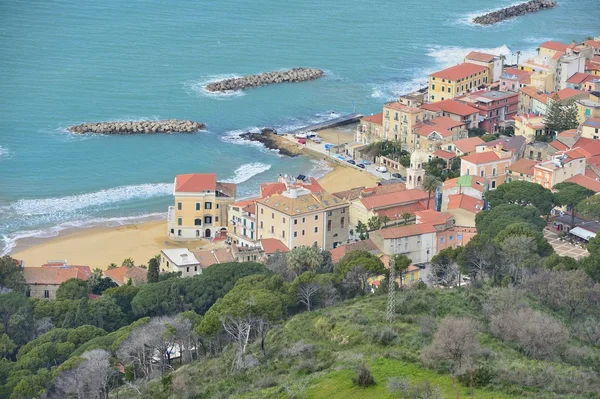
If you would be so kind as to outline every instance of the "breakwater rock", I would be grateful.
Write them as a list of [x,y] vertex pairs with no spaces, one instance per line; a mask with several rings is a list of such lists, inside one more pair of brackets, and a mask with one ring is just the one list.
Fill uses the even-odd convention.
[[156,121],[133,121],[111,122],[87,123],[68,127],[67,129],[71,132],[80,134],[87,133],[112,134],[122,135],[137,134],[177,133],[191,133],[205,129],[205,125],[198,122],[187,120],[160,120]]
[[240,78],[235,78],[227,79],[211,83],[206,86],[206,90],[213,92],[219,92],[239,90],[271,84],[289,82],[299,82],[317,79],[323,76],[324,72],[320,69],[308,68],[295,68],[285,71],[277,71],[247,76]]
[[277,134],[276,130],[271,128],[264,128],[259,132],[248,132],[240,134],[240,137],[246,140],[258,142],[264,145],[266,149],[277,150],[282,155],[293,157],[298,156],[300,152],[297,146]]
[[532,0],[527,2],[506,8],[473,18],[474,23],[482,25],[490,25],[509,19],[546,9],[554,8],[557,4],[556,1],[550,0]]

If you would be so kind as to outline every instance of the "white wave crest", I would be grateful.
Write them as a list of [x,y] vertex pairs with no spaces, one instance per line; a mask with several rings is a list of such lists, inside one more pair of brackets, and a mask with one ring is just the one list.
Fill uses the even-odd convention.
[[511,49],[505,45],[492,48],[463,47],[459,46],[428,46],[428,50],[427,55],[435,59],[437,65],[441,66],[443,68],[459,64],[463,62],[465,56],[472,51],[480,52],[499,56],[500,55],[511,55]]
[[193,95],[198,95],[219,100],[231,99],[232,98],[244,96],[246,94],[243,90],[219,92],[213,92],[206,90],[205,86],[218,81],[228,79],[241,78],[241,75],[231,74],[223,74],[219,75],[209,75],[199,80],[192,80],[183,83],[184,88],[187,93]]
[[313,161],[314,166],[312,168],[308,174],[310,177],[314,177],[315,179],[319,179],[321,178],[334,169],[331,165],[331,164],[324,160],[321,160],[317,161]]
[[125,186],[102,190],[94,192],[54,198],[28,199],[22,199],[4,207],[20,216],[42,215],[56,213],[71,213],[78,210],[126,201],[134,199],[146,199],[155,197],[171,195],[173,191],[173,183],[158,183],[156,184],[146,184]]
[[160,213],[154,213],[123,217],[101,218],[90,219],[65,222],[45,229],[30,230],[22,231],[7,235],[0,235],[0,257],[8,254],[15,248],[19,240],[30,238],[50,238],[58,236],[62,231],[70,229],[80,229],[98,227],[116,227],[125,225],[145,222],[155,220],[166,219],[166,213],[162,212]]
[[11,154],[11,153],[8,148],[7,148],[0,146],[0,160],[3,159],[8,159]]
[[245,164],[236,169],[233,177],[229,179],[224,180],[222,182],[239,184],[245,182],[253,177],[271,169],[271,164],[255,163],[251,163],[249,164]]

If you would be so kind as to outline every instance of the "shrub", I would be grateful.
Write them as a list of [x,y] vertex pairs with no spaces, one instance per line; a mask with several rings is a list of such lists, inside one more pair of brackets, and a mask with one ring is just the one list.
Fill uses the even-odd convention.
[[401,393],[405,396],[411,399],[441,399],[441,393],[436,387],[432,387],[429,381],[425,379],[422,383],[412,384],[407,380],[396,378],[391,378],[388,383],[388,391],[392,393]]
[[393,329],[389,327],[385,327],[375,335],[375,343],[381,345],[386,346],[391,345],[398,335]]
[[362,387],[367,387],[375,385],[376,383],[371,373],[365,365],[363,363],[357,373],[357,376],[352,378],[353,384]]
[[437,327],[437,323],[435,318],[431,316],[427,315],[426,315],[421,318],[420,323],[420,328],[419,333],[424,336],[432,336],[434,333]]

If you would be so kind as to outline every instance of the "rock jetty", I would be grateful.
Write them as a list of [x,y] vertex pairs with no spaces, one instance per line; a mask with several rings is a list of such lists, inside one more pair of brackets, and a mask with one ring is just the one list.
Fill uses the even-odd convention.
[[556,1],[550,0],[532,0],[527,2],[492,12],[473,18],[473,23],[484,25],[491,25],[509,19],[546,9],[554,8],[557,4]]
[[299,150],[292,143],[288,143],[284,138],[279,136],[274,128],[264,128],[259,132],[248,132],[240,134],[240,137],[246,140],[251,141],[259,142],[264,145],[266,149],[277,150],[282,155],[293,157],[299,156]]
[[162,120],[154,121],[126,121],[90,123],[85,123],[78,125],[67,127],[68,131],[79,134],[87,133],[110,134],[122,135],[139,134],[177,133],[191,133],[206,129],[205,125],[198,122],[187,120]]
[[324,72],[320,69],[308,68],[295,68],[285,71],[277,71],[247,76],[240,78],[235,78],[227,79],[211,83],[205,86],[206,90],[213,92],[219,92],[241,90],[271,84],[290,82],[299,82],[317,79],[323,76]]

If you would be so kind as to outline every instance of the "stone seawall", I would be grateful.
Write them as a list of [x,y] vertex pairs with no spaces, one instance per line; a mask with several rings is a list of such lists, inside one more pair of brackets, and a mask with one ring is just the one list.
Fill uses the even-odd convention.
[[546,9],[554,8],[557,4],[556,1],[550,0],[532,0],[524,3],[506,8],[473,18],[472,22],[481,25],[490,25],[501,22],[505,20],[524,15]]
[[295,144],[278,135],[275,129],[269,128],[263,128],[261,131],[256,133],[252,132],[248,132],[240,134],[240,137],[246,140],[258,142],[264,145],[266,149],[277,150],[282,155],[292,157],[298,156],[302,150]]
[[324,72],[320,69],[308,68],[295,68],[285,71],[277,71],[247,76],[240,78],[227,79],[211,83],[205,86],[206,90],[213,92],[219,92],[241,90],[271,84],[290,82],[299,82],[317,79],[323,76]]
[[86,123],[68,127],[67,130],[76,134],[90,133],[126,135],[133,134],[147,134],[170,133],[191,133],[206,129],[205,125],[198,122],[187,120],[159,120],[157,121],[134,121],[112,122]]

